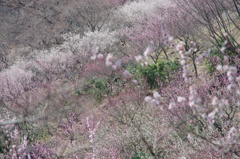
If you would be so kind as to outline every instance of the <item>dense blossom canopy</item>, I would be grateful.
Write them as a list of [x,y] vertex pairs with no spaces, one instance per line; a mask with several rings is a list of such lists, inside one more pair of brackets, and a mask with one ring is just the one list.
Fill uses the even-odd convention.
[[2,22],[0,26],[0,133],[0,158],[20,159],[25,158],[31,159],[60,158],[112,158],[116,159],[125,158],[208,158],[221,159],[240,158],[239,146],[240,134],[239,124],[240,118],[240,52],[239,4],[238,0],[129,0],[81,0],[61,1],[47,0],[31,1],[10,0],[0,2],[0,13]]

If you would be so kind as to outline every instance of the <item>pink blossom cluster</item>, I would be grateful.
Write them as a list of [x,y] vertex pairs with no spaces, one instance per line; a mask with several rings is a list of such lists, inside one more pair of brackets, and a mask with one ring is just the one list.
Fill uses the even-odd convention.
[[[225,65],[221,66],[223,65],[217,65],[216,69],[219,71],[224,72],[228,75],[227,76],[229,83],[227,86],[227,90],[230,92],[235,93],[238,95],[240,95],[240,76],[236,76],[238,75],[237,72],[237,67],[235,66]],[[229,58],[225,56],[225,59]]]
[[96,132],[99,126],[100,122],[96,122],[98,123],[93,127],[91,127],[89,121],[89,117],[86,117],[86,124],[90,135],[89,136],[89,140],[90,138],[89,142],[91,143],[92,151],[91,155],[92,157],[90,158],[95,159],[96,159],[96,146],[95,144]]
[[147,96],[144,98],[145,102],[149,103],[154,106],[156,106],[160,105],[162,97],[161,96],[157,91],[154,91],[153,94],[153,96]]
[[189,70],[189,64],[187,62],[188,58],[187,54],[188,56],[188,52],[185,49],[185,43],[182,41],[181,40],[177,46],[176,45],[176,50],[177,50],[180,56],[181,61],[180,62],[181,66],[182,64],[183,71],[182,76],[187,84],[188,83],[191,81],[191,74]]
[[[4,153],[5,154],[0,154],[0,157],[6,158],[5,157],[12,159],[23,159],[27,158],[29,159],[36,158],[43,159],[49,157],[51,157],[53,154],[50,149],[46,148],[42,143],[38,143],[34,146],[30,146],[28,143],[28,134],[26,133],[21,136],[22,135],[17,125],[13,124],[9,124],[5,125],[2,125],[1,128],[4,132],[4,135],[6,135],[5,142],[2,146],[7,146],[3,149]],[[16,118],[11,116],[9,112],[7,112],[5,117],[2,117],[1,121],[11,121],[16,119]]]

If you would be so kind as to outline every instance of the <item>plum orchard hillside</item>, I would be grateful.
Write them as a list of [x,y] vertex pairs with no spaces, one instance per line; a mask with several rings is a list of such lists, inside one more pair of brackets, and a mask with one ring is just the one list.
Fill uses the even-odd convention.
[[13,1],[0,1],[1,27],[0,75],[0,158],[18,159],[23,158],[55,159],[66,158],[112,158],[116,159],[125,158],[177,158],[181,159],[194,158],[206,158],[223,159],[240,158],[239,131],[240,111],[240,85],[239,36],[240,32],[239,9],[239,2],[235,0],[181,0],[148,0],[129,0],[49,1]]

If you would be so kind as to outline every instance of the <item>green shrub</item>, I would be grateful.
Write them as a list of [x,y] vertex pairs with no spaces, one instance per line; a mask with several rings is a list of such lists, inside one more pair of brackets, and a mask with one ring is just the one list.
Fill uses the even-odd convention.
[[133,157],[131,158],[134,159],[146,159],[150,158],[150,155],[147,154],[142,152],[138,152],[140,153],[135,153]]
[[22,136],[22,137],[26,134],[28,134],[28,140],[31,144],[33,141],[33,143],[37,141],[43,141],[43,142],[48,140],[51,135],[49,133],[48,129],[43,125],[38,127],[34,126],[34,124],[26,122],[25,122],[18,124],[18,129],[25,133],[21,134]]
[[9,138],[8,137],[2,129],[0,132],[1,136],[0,134],[0,153],[4,153],[6,150],[8,153],[9,149],[8,146],[5,141]]
[[137,77],[144,78],[148,84],[149,84],[151,89],[154,89],[158,87],[160,83],[166,84],[168,79],[169,81],[171,77],[171,76],[174,72],[180,68],[180,66],[178,62],[174,61],[164,61],[162,60],[155,64],[149,64],[148,66],[144,67],[143,67],[139,64],[135,64],[127,69],[129,70],[129,71],[137,76]]
[[87,90],[84,90],[91,95],[93,95],[93,96],[96,100],[101,101],[105,95],[109,95],[111,91],[110,86],[109,80],[107,79],[94,78],[90,80],[87,83],[88,87],[89,86]]
[[206,58],[205,63],[207,66],[208,73],[213,74],[216,70],[216,65],[220,63],[216,61],[220,60],[221,65],[222,64],[224,59],[224,54],[222,53],[217,49],[213,49],[212,51],[211,49],[210,58]]

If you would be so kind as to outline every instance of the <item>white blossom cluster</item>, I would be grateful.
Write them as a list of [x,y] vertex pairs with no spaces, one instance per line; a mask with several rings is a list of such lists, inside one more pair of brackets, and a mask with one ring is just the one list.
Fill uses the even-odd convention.
[[115,31],[103,30],[104,31],[87,32],[82,38],[78,35],[76,35],[68,37],[67,41],[65,45],[71,46],[71,48],[75,50],[78,53],[82,53],[80,54],[86,55],[90,54],[95,51],[95,50],[98,46],[98,51],[106,52],[108,48],[113,48],[114,43],[117,41],[117,34]]
[[[227,76],[230,83],[229,84],[227,87],[227,90],[231,92],[235,91],[236,94],[240,95],[240,76],[236,77],[235,76],[237,73],[237,68],[234,66],[225,65],[221,66],[223,65],[219,65],[215,68],[219,71],[222,71],[227,73]],[[225,58],[227,58],[226,56]]]
[[157,91],[154,91],[153,94],[153,96],[147,96],[144,98],[145,102],[149,103],[154,106],[156,106],[160,105],[162,97],[161,96]]
[[180,56],[180,60],[181,58],[180,64],[182,65],[183,71],[182,76],[187,84],[188,83],[191,81],[190,75],[191,77],[191,74],[189,70],[189,65],[187,63],[188,56],[186,55],[188,54],[185,50],[185,46],[186,44],[182,41],[181,40],[177,46],[176,45],[176,50],[177,50]]
[[[111,54],[107,54],[105,61],[106,66],[111,68],[112,70],[117,71],[115,70],[120,70],[122,67],[122,61],[121,59],[115,60],[114,56]],[[131,81],[134,85],[138,85],[138,81],[134,79],[133,78],[132,74],[127,70],[124,70],[122,73],[122,77],[126,79],[130,79]],[[94,53],[92,57],[91,55],[91,59],[94,60],[98,59],[102,59],[104,56],[101,54]]]
[[152,0],[144,1],[146,0],[141,0],[139,1],[135,1],[127,3],[118,10],[118,12],[121,16],[123,15],[125,19],[129,20],[130,21],[140,21],[145,17],[152,15],[155,12],[160,8],[165,8],[165,9],[174,5],[171,1],[165,0]]
[[202,101],[200,97],[199,97],[197,92],[196,89],[194,89],[191,85],[189,88],[190,95],[189,98],[189,106],[192,108],[197,108],[199,111],[201,107],[201,101]]
[[16,65],[14,65],[7,69],[0,72],[0,98],[2,99],[9,98],[13,98],[13,99],[20,93],[24,92],[24,89],[28,88],[33,87],[31,80],[31,79],[33,76],[33,74],[29,71],[25,71],[24,68],[22,68]]
[[150,55],[152,54],[154,50],[152,45],[150,44],[146,49],[143,54],[145,56],[139,55],[135,56],[135,58],[136,62],[140,63],[142,67],[144,67],[148,65],[148,62],[145,60],[149,59]]

